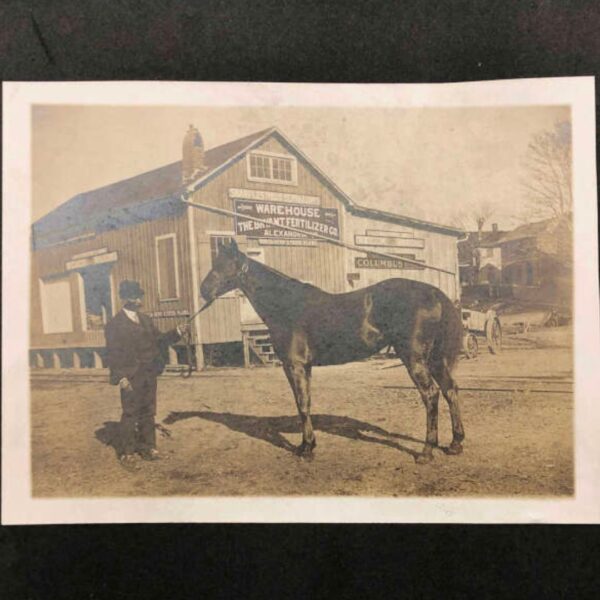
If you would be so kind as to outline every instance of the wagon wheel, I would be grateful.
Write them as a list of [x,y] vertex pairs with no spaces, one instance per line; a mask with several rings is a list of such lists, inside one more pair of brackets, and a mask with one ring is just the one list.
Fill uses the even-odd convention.
[[495,318],[486,324],[486,337],[489,351],[493,354],[498,354],[502,349],[502,332],[499,320]]
[[464,336],[463,341],[463,347],[465,354],[468,359],[471,359],[476,357],[478,353],[478,342],[476,337],[471,333],[466,332]]

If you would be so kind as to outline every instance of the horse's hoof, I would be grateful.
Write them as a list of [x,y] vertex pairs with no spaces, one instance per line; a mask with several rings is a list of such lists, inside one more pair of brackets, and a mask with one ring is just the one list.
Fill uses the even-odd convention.
[[456,442],[452,442],[450,446],[446,449],[446,454],[451,455],[458,455],[462,453],[463,451],[463,447],[461,443]]
[[313,450],[316,446],[316,441],[314,440],[309,443],[303,442],[297,449],[297,455],[303,458],[313,458]]
[[414,461],[418,464],[427,464],[433,461],[434,459],[433,454],[429,453],[422,453],[418,455],[417,455]]

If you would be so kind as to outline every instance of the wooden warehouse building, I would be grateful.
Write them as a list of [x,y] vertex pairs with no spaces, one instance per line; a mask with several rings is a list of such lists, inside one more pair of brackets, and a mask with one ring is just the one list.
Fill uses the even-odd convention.
[[[404,277],[428,282],[441,288],[453,301],[459,295],[457,245],[461,230],[407,217],[362,207],[347,196],[277,128],[267,129],[206,151],[200,134],[192,125],[184,137],[182,160],[122,181],[78,195],[34,223],[32,230],[31,293],[31,366],[36,367],[99,367],[103,365],[104,325],[119,309],[118,286],[123,279],[137,279],[145,290],[144,309],[161,329],[169,329],[202,307],[198,286],[209,270],[221,244],[233,238],[249,256],[291,276],[331,292],[344,292],[392,277]],[[236,290],[220,298],[193,322],[193,359],[198,369],[207,364],[270,363],[273,359],[267,331],[244,296]],[[282,224],[364,248],[365,252],[354,251],[285,230]],[[192,189],[191,201],[237,212],[236,218],[196,209],[182,202],[182,191]],[[174,365],[188,361],[182,347],[174,349],[170,358]],[[444,271],[435,271],[401,260],[406,257]],[[366,254],[370,250],[396,255],[397,259]],[[262,225],[246,217],[266,219],[271,224]]]

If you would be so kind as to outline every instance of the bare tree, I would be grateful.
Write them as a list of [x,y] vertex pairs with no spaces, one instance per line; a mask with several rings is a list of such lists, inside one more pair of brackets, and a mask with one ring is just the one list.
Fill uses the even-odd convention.
[[455,212],[452,221],[453,225],[466,231],[482,231],[484,226],[495,213],[495,207],[490,201],[485,201],[475,202]]
[[560,121],[555,123],[553,131],[542,131],[534,135],[528,146],[523,165],[526,175],[520,182],[528,200],[524,214],[528,219],[537,218],[557,217],[571,212],[573,203],[572,192],[572,162],[571,123],[567,121]]

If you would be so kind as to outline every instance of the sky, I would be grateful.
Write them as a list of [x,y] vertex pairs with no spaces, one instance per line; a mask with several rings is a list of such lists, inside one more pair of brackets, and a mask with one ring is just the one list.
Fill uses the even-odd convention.
[[519,107],[445,108],[228,107],[36,106],[32,110],[32,217],[34,221],[77,194],[121,180],[181,159],[182,140],[190,123],[200,130],[206,149],[275,125],[358,204],[446,224],[454,224],[457,213],[483,202],[493,206],[494,212],[486,228],[494,221],[504,230],[519,224],[514,218],[527,200],[519,182],[524,175],[523,162],[528,143],[536,132],[553,129],[555,123],[569,119],[569,108],[562,106]]

